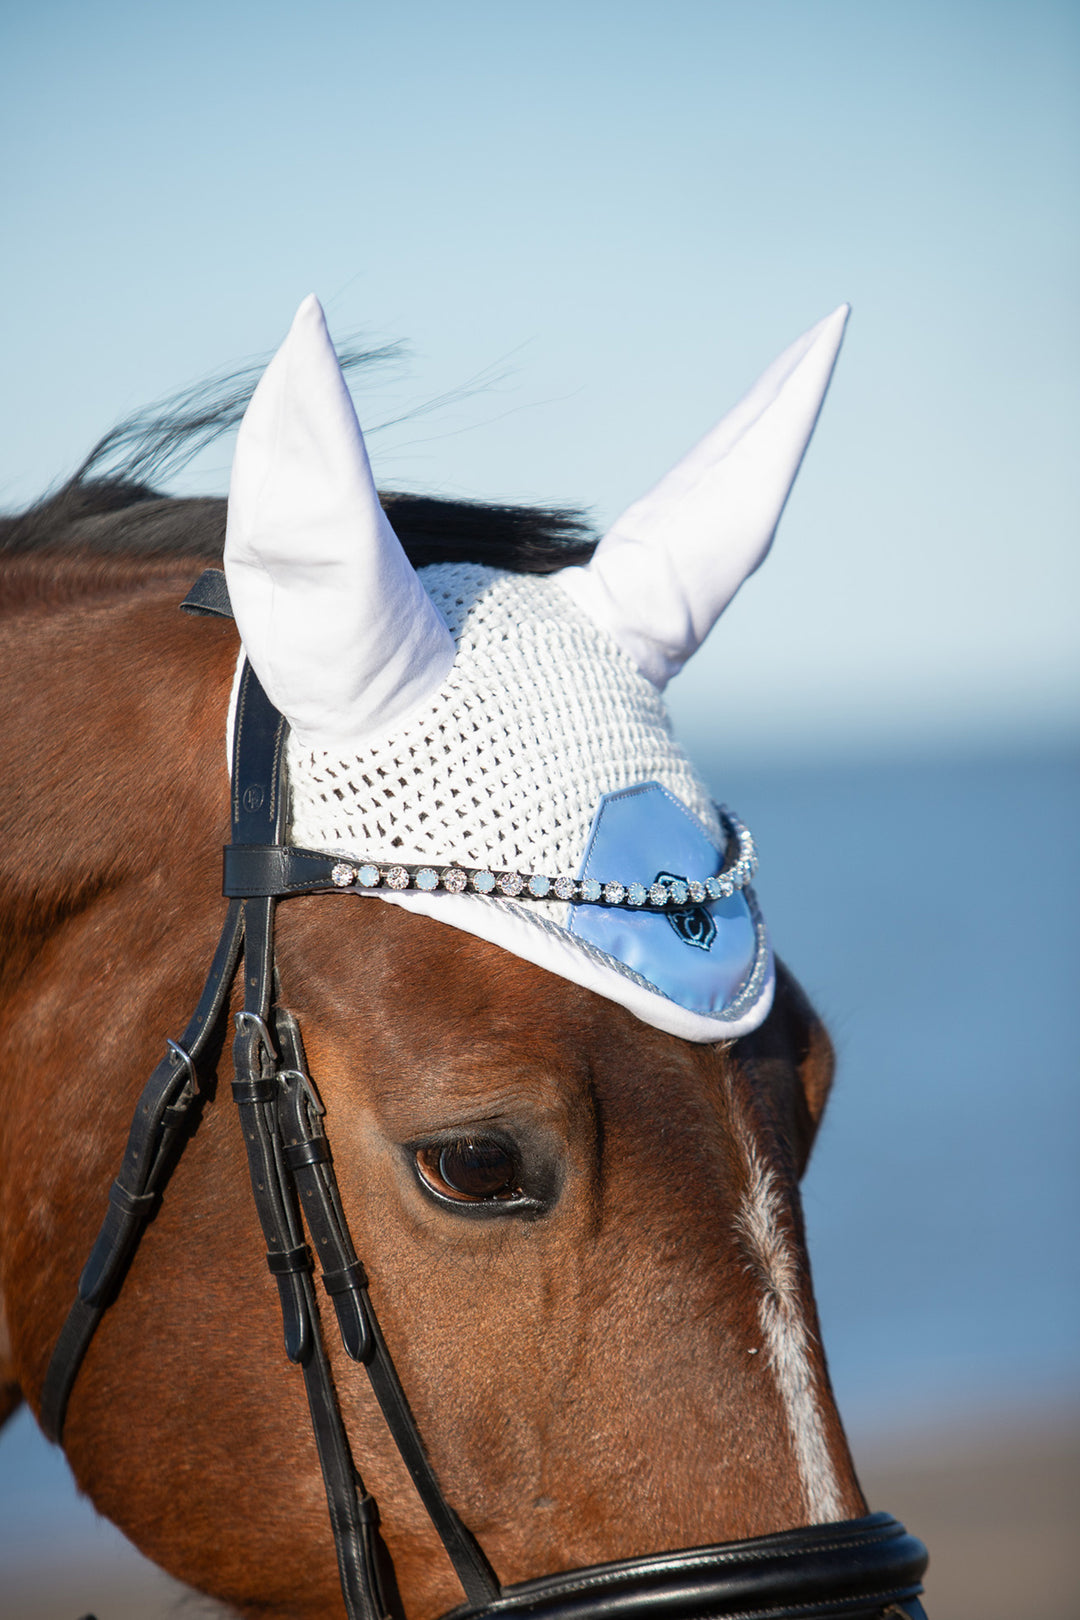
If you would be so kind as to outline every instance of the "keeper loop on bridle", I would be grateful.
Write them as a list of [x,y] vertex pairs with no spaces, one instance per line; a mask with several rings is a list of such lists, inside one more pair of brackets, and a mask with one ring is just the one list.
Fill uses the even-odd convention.
[[291,1170],[299,1170],[315,1164],[327,1164],[333,1161],[327,1139],[323,1137],[307,1140],[284,1148],[285,1161]]
[[277,1252],[268,1252],[266,1258],[269,1271],[276,1276],[292,1273],[309,1272],[313,1269],[313,1260],[310,1248],[306,1242],[288,1250]]

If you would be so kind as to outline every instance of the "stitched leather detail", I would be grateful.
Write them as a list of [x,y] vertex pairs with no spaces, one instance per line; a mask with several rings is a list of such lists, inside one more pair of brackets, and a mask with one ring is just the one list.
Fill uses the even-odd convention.
[[318,852],[268,844],[264,845],[227,845],[223,857],[223,892],[230,897],[282,896],[290,893],[328,891],[336,890],[331,874],[339,858]]

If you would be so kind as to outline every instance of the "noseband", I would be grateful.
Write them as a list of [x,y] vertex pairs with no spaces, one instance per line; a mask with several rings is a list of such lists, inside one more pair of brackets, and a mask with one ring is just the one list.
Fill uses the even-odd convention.
[[[285,721],[269,702],[250,666],[245,665],[237,706],[233,754],[231,844],[225,849],[226,920],[199,1003],[180,1041],[172,1042],[142,1091],[104,1220],[48,1367],[42,1396],[41,1425],[51,1440],[59,1441],[71,1390],[96,1327],[119,1287],[180,1148],[200,1091],[199,1063],[226,1006],[241,954],[245,1004],[236,1017],[233,1093],[241,1119],[254,1197],[281,1303],[286,1353],[302,1368],[323,1477],[348,1620],[386,1620],[401,1614],[389,1559],[378,1532],[378,1509],[355,1469],[321,1332],[314,1283],[314,1250],[347,1354],[364,1365],[385,1420],[467,1599],[444,1620],[697,1620],[717,1615],[742,1620],[926,1620],[918,1598],[928,1557],[923,1546],[886,1513],[772,1535],[598,1565],[502,1587],[479,1545],[443,1495],[383,1338],[341,1204],[318,1093],[309,1074],[297,1021],[277,1002],[273,934],[275,904],[292,894],[334,891],[336,857],[286,847]],[[221,574],[209,569],[182,604],[191,612],[230,613]]]

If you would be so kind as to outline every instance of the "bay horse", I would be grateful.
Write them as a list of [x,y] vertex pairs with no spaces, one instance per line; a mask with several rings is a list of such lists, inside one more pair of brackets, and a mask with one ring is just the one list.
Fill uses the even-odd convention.
[[[0,1028],[0,1394],[3,1417],[24,1400],[59,1434],[80,1489],[155,1563],[246,1618],[463,1614],[916,1616],[925,1554],[887,1514],[867,1514],[821,1351],[798,1192],[834,1067],[828,1036],[792,976],[763,945],[746,831],[730,815],[709,823],[679,786],[689,768],[668,741],[655,693],[765,552],[821,402],[844,324],[834,316],[599,546],[572,515],[384,495],[379,502],[316,304],[310,301],[257,391],[237,451],[228,515],[223,500],[164,498],[138,481],[82,475],[4,528],[0,666],[8,723],[0,891],[4,1020]],[[523,744],[482,736],[486,781],[467,777],[480,820],[496,832],[462,833],[423,865],[444,787],[429,760],[417,766],[415,804],[384,790],[389,739],[454,688],[453,715],[469,712],[471,736],[501,695],[490,691],[479,709],[462,673],[470,657],[527,659],[517,709],[541,700],[549,733],[523,723],[543,768],[520,764]],[[510,753],[525,818],[573,824],[608,690],[577,701],[595,653],[631,694],[629,786],[600,782],[605,825],[617,835],[582,848],[552,845],[564,869],[547,877],[489,760]],[[703,550],[697,509],[727,498],[737,552],[707,591],[697,579],[681,604],[658,577],[643,588],[650,538],[681,508],[690,564]],[[220,850],[229,840],[287,877],[256,878],[235,853],[229,915],[244,920],[244,964],[217,975],[227,1010],[206,1018],[195,1059],[175,1038],[197,1001],[222,925]],[[150,1193],[114,1181],[148,1073],[168,1072],[167,1147]],[[76,1354],[66,1354],[73,1299],[103,1215],[130,1234]],[[348,1513],[334,1495],[290,1360],[325,1365],[323,1425],[338,1423]],[[260,701],[278,728],[271,781],[264,772],[263,787],[245,786],[244,727]],[[354,792],[349,828],[295,849],[305,791],[309,818]],[[320,1310],[310,1286],[310,1255],[336,1220],[343,1258]],[[278,1173],[291,1250],[267,1236],[267,1179]],[[650,845],[639,857],[628,817],[648,809],[648,838],[671,825],[670,857]],[[349,756],[348,786],[314,792],[327,761]],[[311,1128],[298,1146],[280,1112],[289,1093]],[[267,779],[277,827],[249,836]],[[574,736],[553,716],[570,669]],[[631,624],[627,602],[646,598],[660,632]],[[349,1597],[350,1512],[363,1544]],[[611,555],[630,552],[635,590],[620,584]],[[334,1331],[348,1296],[361,1343]],[[544,663],[543,635],[579,638]],[[694,850],[718,851],[715,870],[688,870]]]

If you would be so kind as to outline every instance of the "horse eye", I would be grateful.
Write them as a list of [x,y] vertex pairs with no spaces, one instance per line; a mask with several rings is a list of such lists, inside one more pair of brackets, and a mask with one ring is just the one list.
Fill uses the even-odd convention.
[[416,1152],[416,1161],[421,1177],[433,1191],[444,1197],[463,1202],[512,1199],[518,1194],[519,1163],[516,1156],[508,1146],[496,1139],[464,1137],[448,1143],[419,1148]]

